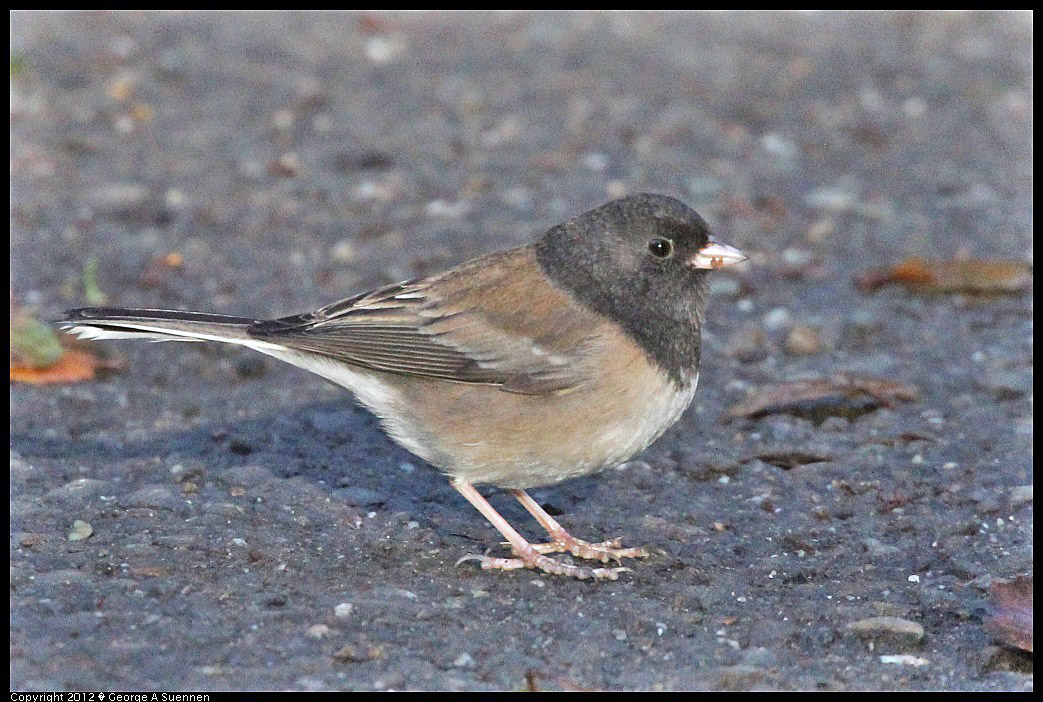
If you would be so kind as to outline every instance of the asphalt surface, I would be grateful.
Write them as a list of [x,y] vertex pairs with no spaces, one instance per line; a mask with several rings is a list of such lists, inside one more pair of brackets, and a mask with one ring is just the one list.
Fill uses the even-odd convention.
[[[277,362],[215,345],[98,344],[124,368],[79,385],[11,387],[11,684],[13,689],[639,689],[1032,689],[1032,656],[999,645],[983,628],[990,582],[1032,570],[1032,293],[922,296],[892,285],[870,294],[854,286],[856,275],[915,256],[1032,260],[1032,19],[1027,14],[141,14],[13,14],[11,57],[11,289],[17,307],[47,319],[86,302],[85,266],[111,304],[196,309],[266,318],[304,311],[380,284],[441,270],[475,255],[527,241],[558,221],[629,191],[671,193],[698,209],[726,241],[753,254],[742,270],[718,274],[706,323],[701,385],[691,409],[662,439],[623,469],[534,491],[534,496],[579,537],[617,536],[653,552],[615,583],[579,582],[524,572],[482,572],[459,556],[503,549],[494,530],[429,467],[392,444],[343,390]],[[813,415],[726,419],[726,410],[771,383],[839,372],[903,381],[919,388],[919,399],[885,407],[838,407]],[[539,531],[509,496],[485,490],[508,518],[534,539]]]

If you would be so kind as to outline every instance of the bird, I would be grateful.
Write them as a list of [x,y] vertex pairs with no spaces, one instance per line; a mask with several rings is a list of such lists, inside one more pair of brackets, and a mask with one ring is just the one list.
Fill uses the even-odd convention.
[[[269,320],[179,310],[93,307],[70,309],[58,323],[69,332],[88,340],[131,339],[222,342],[247,347],[318,375],[349,390],[378,419],[390,439],[446,474],[453,487],[499,531],[512,551],[512,556],[466,555],[458,561],[477,560],[483,569],[509,571],[526,568],[571,578],[613,580],[626,570],[621,559],[647,557],[644,547],[623,547],[621,538],[592,542],[574,537],[525,491],[597,472],[624,463],[655,441],[689,407],[698,383],[708,272],[748,259],[740,250],[716,240],[704,218],[679,200],[664,195],[646,193],[623,196],[560,223],[529,244],[480,256],[442,273],[393,284],[330,304],[312,312]],[[476,485],[493,485],[513,495],[551,537],[545,544],[527,541],[477,490]],[[601,567],[578,566],[575,559],[601,562]]]

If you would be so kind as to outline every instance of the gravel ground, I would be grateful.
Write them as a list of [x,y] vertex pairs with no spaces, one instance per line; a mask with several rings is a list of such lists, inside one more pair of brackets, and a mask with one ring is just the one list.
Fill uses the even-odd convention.
[[[454,565],[460,555],[499,548],[497,534],[434,470],[388,442],[370,416],[319,378],[234,348],[198,345],[107,344],[124,369],[85,384],[11,387],[11,686],[17,689],[253,689],[1032,689],[1032,657],[997,645],[983,627],[990,582],[1032,570],[1032,292],[995,296],[919,295],[891,286],[870,294],[855,288],[856,275],[912,256],[1032,259],[1032,24],[1028,14],[616,14],[14,14],[11,19],[11,275],[14,300],[45,319],[85,301],[85,266],[112,304],[187,308],[264,317],[300,312],[382,283],[437,271],[474,255],[527,241],[548,226],[627,191],[675,194],[702,212],[725,240],[753,254],[744,270],[717,274],[706,327],[702,381],[692,409],[657,443],[626,467],[533,492],[574,534],[619,536],[654,553],[617,582],[595,583]],[[770,383],[843,371],[911,383],[921,390],[916,402],[727,420],[726,410]],[[509,496],[485,491],[532,538],[538,531]]]

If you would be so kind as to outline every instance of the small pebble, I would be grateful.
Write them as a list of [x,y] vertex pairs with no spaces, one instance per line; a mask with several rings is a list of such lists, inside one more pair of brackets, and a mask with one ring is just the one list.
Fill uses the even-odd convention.
[[133,214],[145,207],[152,196],[151,190],[145,185],[137,183],[114,183],[91,190],[87,197],[90,204],[100,212],[119,215]]
[[81,520],[75,520],[72,525],[67,537],[69,541],[75,542],[84,540],[90,537],[93,533],[93,527],[88,523]]
[[826,187],[815,190],[805,197],[805,203],[812,208],[824,210],[830,212],[845,212],[854,208],[858,200],[855,195],[844,190]]
[[799,148],[796,142],[792,140],[775,133],[768,133],[761,136],[761,146],[769,154],[783,162],[788,162],[794,159],[799,153]]
[[169,470],[169,471],[175,482],[183,483],[193,479],[201,477],[204,473],[205,469],[203,462],[196,459],[175,459]]
[[916,667],[921,667],[929,664],[928,660],[924,658],[907,654],[900,654],[896,655],[881,655],[880,659],[883,664],[904,665],[910,665]]
[[814,222],[809,228],[805,236],[808,241],[814,243],[820,243],[826,239],[835,229],[835,223],[832,217],[824,217]]
[[763,322],[765,329],[773,331],[780,330],[789,326],[792,322],[791,316],[787,309],[779,307],[773,309],[764,315]]
[[804,325],[796,325],[789,333],[784,343],[785,350],[792,355],[810,355],[822,351],[823,345],[818,331],[811,327]]
[[475,666],[475,659],[468,653],[464,652],[455,659],[453,663],[453,667],[466,668],[471,668]]
[[862,541],[862,545],[868,555],[873,558],[888,557],[900,551],[897,547],[886,544],[874,538],[867,538]]
[[428,202],[425,208],[425,213],[430,217],[459,218],[464,216],[472,208],[468,202],[462,201],[452,203],[439,199]]
[[744,363],[753,362],[764,358],[769,354],[765,342],[765,336],[762,330],[756,325],[748,324],[731,334],[725,344],[724,350],[727,355]]
[[591,153],[585,154],[582,159],[583,165],[588,169],[595,172],[602,172],[609,166],[609,159],[604,153],[592,152]]
[[353,263],[359,258],[358,250],[353,241],[349,239],[343,239],[335,244],[330,251],[330,255],[333,260],[340,263]]
[[809,251],[803,249],[791,248],[785,248],[782,253],[782,260],[788,266],[798,268],[808,266],[813,262],[814,258],[813,254]]
[[862,639],[875,641],[878,645],[889,645],[901,648],[918,645],[924,637],[924,630],[922,626],[915,622],[892,616],[865,618],[847,625],[847,630]]
[[367,42],[364,49],[366,57],[374,64],[379,65],[385,65],[395,61],[406,52],[406,46],[399,41],[382,37],[374,37]]

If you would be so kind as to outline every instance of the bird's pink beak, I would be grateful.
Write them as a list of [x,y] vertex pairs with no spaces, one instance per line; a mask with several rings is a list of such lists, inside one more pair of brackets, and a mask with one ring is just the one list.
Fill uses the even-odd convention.
[[689,265],[695,268],[713,270],[744,261],[749,258],[739,250],[710,238],[708,244],[702,248],[688,261]]

